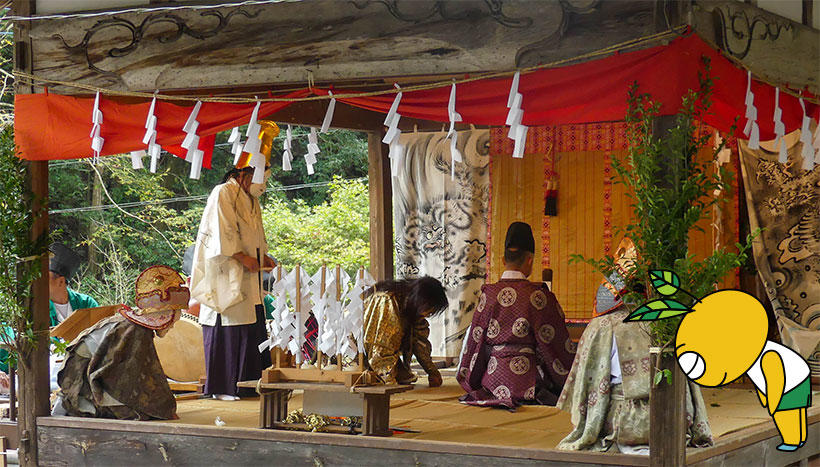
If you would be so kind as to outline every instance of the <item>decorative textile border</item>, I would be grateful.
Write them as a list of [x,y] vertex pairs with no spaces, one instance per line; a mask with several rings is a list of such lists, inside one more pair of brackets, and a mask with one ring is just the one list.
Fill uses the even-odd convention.
[[[492,186],[493,162],[493,157],[489,157],[488,168],[488,177],[489,181],[488,186],[489,191],[488,196],[487,220],[486,225],[487,225],[485,255],[486,260],[485,279],[486,283],[490,282],[492,249],[492,221],[493,217],[492,213],[493,205],[493,190]],[[490,133],[490,150],[493,146],[493,138],[497,136],[499,132],[493,130],[497,129],[492,129]]]
[[612,173],[611,156],[608,151],[604,156],[603,202],[603,223],[604,227],[603,238],[603,251],[604,255],[608,255],[611,251],[613,234],[612,231],[612,202],[611,198],[612,188]]
[[[546,154],[551,148],[553,153],[581,151],[614,151],[626,149],[628,145],[626,139],[626,122],[605,122],[603,123],[573,124],[564,125],[531,127],[529,131],[524,154]],[[490,146],[490,156],[510,156],[513,151],[514,141],[506,137],[508,131],[506,127],[495,127],[491,129]]]

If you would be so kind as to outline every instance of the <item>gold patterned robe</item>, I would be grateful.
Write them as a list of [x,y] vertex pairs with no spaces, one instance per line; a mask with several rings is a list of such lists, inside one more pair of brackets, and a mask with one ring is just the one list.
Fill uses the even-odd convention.
[[411,360],[414,355],[421,366],[430,375],[440,375],[431,357],[432,346],[429,340],[430,327],[426,318],[419,319],[410,328],[409,335],[405,335],[403,323],[395,297],[390,292],[376,292],[365,300],[364,321],[364,345],[370,368],[374,371],[388,384],[408,384],[416,381],[417,377],[410,368]]

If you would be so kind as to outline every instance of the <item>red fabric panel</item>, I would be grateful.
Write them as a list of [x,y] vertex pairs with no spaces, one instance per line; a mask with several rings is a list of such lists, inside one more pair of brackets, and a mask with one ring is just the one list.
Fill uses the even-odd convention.
[[[672,115],[678,110],[683,92],[698,87],[697,72],[702,69],[701,56],[711,58],[715,89],[711,111],[703,122],[726,133],[736,118],[740,117],[735,135],[739,137],[744,125],[746,73],[694,34],[674,40],[669,44],[612,56],[580,64],[542,70],[521,75],[519,90],[523,94],[524,124],[530,126],[617,121],[625,119],[628,86],[637,81],[642,92],[649,92],[661,105],[661,115]],[[23,158],[37,160],[89,157],[93,154],[90,148],[91,114],[94,99],[42,94],[16,96],[15,107],[16,140]],[[135,103],[122,99],[101,97],[101,107],[104,117],[101,134],[105,141],[103,155],[123,153],[143,148],[144,124],[150,102]],[[497,78],[458,84],[456,110],[462,115],[464,123],[503,126],[507,113],[506,103],[512,78]],[[254,104],[228,104],[204,103],[199,114],[200,147],[207,151],[206,160],[210,160],[211,140],[205,137],[247,122]],[[447,108],[450,86],[437,89],[405,92],[398,112],[404,116],[443,122],[448,121]],[[183,154],[178,146],[185,137],[181,130],[192,108],[158,101],[156,113],[159,123],[157,142],[172,153]],[[761,140],[773,139],[774,87],[755,81],[752,85],[755,96]],[[345,91],[336,89],[335,94],[340,102],[386,114],[394,99],[393,95],[359,98],[338,98]],[[782,93],[779,100],[787,133],[801,127],[803,113],[796,98]],[[285,107],[288,103],[262,103],[260,119]],[[328,92],[316,88],[297,91],[285,96],[293,98]],[[807,112],[817,119],[819,105],[806,103]]]
[[[724,132],[729,130],[736,117],[740,117],[736,134],[740,134],[745,124],[745,95],[747,74],[693,33],[666,45],[612,56],[580,64],[541,70],[521,75],[519,91],[523,96],[524,124],[530,126],[616,121],[623,120],[626,113],[628,88],[634,82],[638,82],[640,92],[651,94],[654,100],[662,104],[660,111],[663,116],[677,113],[685,90],[698,88],[698,71],[703,69],[701,56],[710,57],[715,86],[711,114],[704,119],[706,123]],[[512,78],[497,78],[465,83],[457,85],[457,109],[465,123],[498,126],[503,126],[508,112],[506,105]],[[448,121],[447,107],[450,87],[404,93],[398,111],[402,116],[443,122]],[[761,140],[773,139],[774,87],[753,80],[752,87],[755,96]],[[787,133],[799,128],[802,123],[802,111],[796,98],[780,93],[780,104]],[[337,99],[351,105],[384,113],[390,108],[395,95],[361,98]],[[807,103],[808,114],[817,118],[818,106]],[[335,90],[333,94],[345,94],[344,90]],[[323,89],[314,92],[327,93]]]
[[[93,153],[90,146],[91,120],[94,98],[81,98],[51,94],[23,94],[15,96],[15,139],[22,157],[31,160],[47,160],[91,157]],[[100,109],[103,114],[101,135],[105,140],[101,155],[121,154],[136,150],[145,149],[142,139],[145,133],[144,125],[150,106],[150,101],[134,103],[119,99],[100,96]],[[206,152],[202,166],[209,167],[216,133],[241,125],[247,124],[255,104],[237,104],[203,103],[197,118],[200,123],[196,132],[201,138],[199,147]],[[182,129],[193,107],[158,101],[154,110],[158,120],[156,141],[166,150],[184,158],[186,151],[179,146],[185,136]],[[260,119],[287,106],[288,102],[266,102],[261,105],[258,115]],[[303,97],[309,94],[308,89],[287,94],[288,98]]]

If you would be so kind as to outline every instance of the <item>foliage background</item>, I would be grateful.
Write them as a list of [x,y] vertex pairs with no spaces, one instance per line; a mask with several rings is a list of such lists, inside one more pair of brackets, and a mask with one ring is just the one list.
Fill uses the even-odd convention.
[[[188,179],[188,163],[167,153],[163,156],[156,174],[143,170],[133,170],[128,156],[105,157],[93,167],[88,160],[56,161],[49,163],[50,225],[54,239],[76,249],[87,258],[70,286],[94,296],[100,303],[130,303],[133,299],[133,284],[140,271],[153,264],[166,264],[179,270],[185,249],[194,242],[207,196],[230,168],[233,160],[225,133],[218,135],[212,170],[203,170],[201,180]],[[294,158],[291,172],[281,170],[281,137],[277,138],[271,160],[272,174],[267,193],[262,197],[263,218],[271,254],[289,269],[299,262],[312,271],[323,263],[340,264],[350,272],[361,266],[369,266],[369,199],[367,189],[367,142],[365,134],[337,129],[320,135],[320,152],[315,174],[308,176],[302,155],[306,150],[308,128],[294,127]],[[169,202],[163,200],[187,198]],[[81,210],[94,206],[94,210]]]

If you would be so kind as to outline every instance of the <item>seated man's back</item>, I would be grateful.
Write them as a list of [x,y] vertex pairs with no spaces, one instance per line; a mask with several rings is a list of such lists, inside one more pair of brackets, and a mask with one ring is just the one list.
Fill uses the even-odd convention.
[[522,403],[538,403],[552,405],[556,402],[574,358],[574,345],[570,340],[557,299],[543,283],[529,282],[526,277],[532,268],[532,252],[534,248],[531,230],[527,224],[515,223],[510,226],[505,244],[505,271],[498,283],[484,285],[466,343],[457,378],[467,393],[460,400],[471,405],[514,407]]

